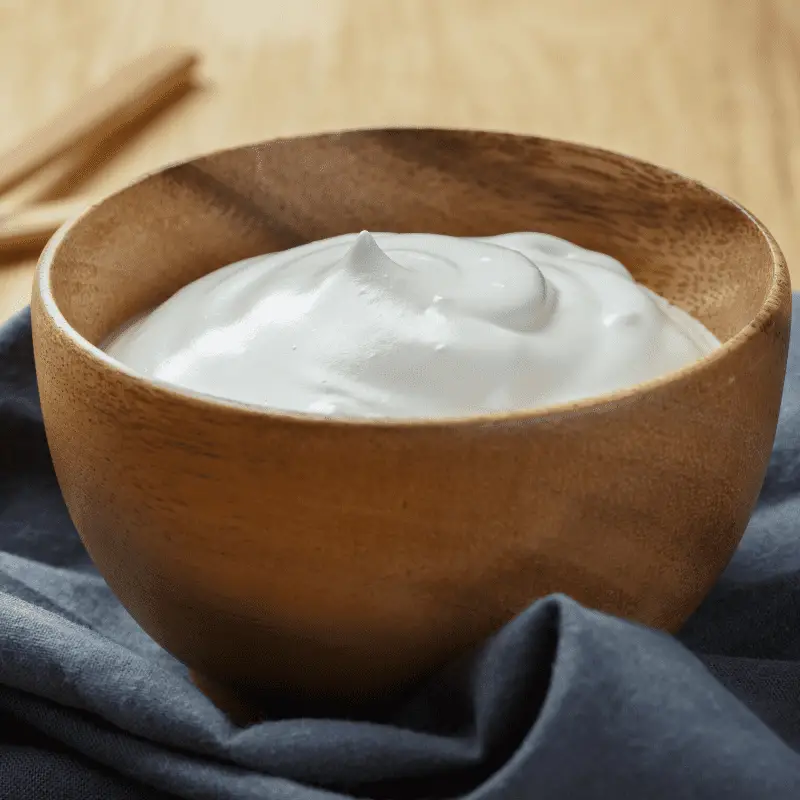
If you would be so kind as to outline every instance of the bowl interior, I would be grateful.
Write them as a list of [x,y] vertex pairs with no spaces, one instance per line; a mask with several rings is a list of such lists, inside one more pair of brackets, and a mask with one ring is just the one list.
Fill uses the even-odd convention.
[[551,140],[483,132],[403,129],[349,132],[267,142],[211,155],[152,174],[89,211],[61,243],[49,277],[53,299],[71,327],[96,346],[128,319],[159,304],[184,285],[217,268],[237,260],[322,238],[360,230],[485,235],[522,230],[543,231],[612,255],[622,261],[641,282],[701,320],[723,341],[743,329],[761,309],[774,278],[770,245],[757,223],[738,206],[699,184],[674,173],[615,154]]

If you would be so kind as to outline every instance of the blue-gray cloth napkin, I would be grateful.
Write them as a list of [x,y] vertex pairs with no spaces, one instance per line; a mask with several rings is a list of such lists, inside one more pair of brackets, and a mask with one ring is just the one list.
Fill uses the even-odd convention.
[[190,683],[185,669],[150,640],[122,608],[93,567],[69,519],[53,473],[41,419],[32,356],[30,318],[27,310],[0,329],[0,799],[5,800],[108,800],[150,798],[317,800],[324,798],[472,798],[476,800],[688,800],[800,800],[800,336],[792,348],[782,412],[773,458],[757,511],[733,562],[678,639],[582,607],[568,597],[552,596],[534,604],[471,656],[458,661],[371,719],[326,719],[285,713],[245,729],[234,726]]

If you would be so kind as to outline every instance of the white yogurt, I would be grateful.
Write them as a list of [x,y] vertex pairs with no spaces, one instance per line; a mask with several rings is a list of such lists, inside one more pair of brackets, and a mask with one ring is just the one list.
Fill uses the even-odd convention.
[[643,286],[615,259],[541,233],[516,233],[484,238],[362,232],[337,237],[231,264],[184,287],[165,303],[116,334],[106,346],[108,354],[145,376],[207,394],[271,408],[333,417],[366,418],[454,417],[527,409],[600,395],[660,376],[696,360],[719,346],[719,342],[701,323]]

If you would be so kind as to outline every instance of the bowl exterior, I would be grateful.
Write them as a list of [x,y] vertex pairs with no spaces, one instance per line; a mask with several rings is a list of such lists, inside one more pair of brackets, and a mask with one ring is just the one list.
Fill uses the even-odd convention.
[[791,296],[787,277],[781,273],[777,300],[743,344],[707,366],[657,388],[593,407],[502,421],[414,426],[336,425],[269,415],[195,399],[130,377],[74,343],[35,293],[33,304],[34,345],[43,414],[55,470],[72,518],[97,567],[132,615],[158,642],[209,680],[248,688],[268,685],[338,696],[372,695],[415,678],[487,636],[537,598],[557,591],[593,607],[674,632],[697,606],[728,561],[742,535],[762,483],[775,432],[787,355]]

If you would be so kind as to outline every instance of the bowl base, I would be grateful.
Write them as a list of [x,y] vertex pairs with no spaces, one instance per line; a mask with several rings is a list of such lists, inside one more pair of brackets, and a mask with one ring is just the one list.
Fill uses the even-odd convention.
[[243,693],[230,686],[204,676],[191,669],[189,671],[190,677],[195,686],[219,709],[235,724],[241,727],[245,727],[262,721],[265,716],[264,710],[255,703]]

